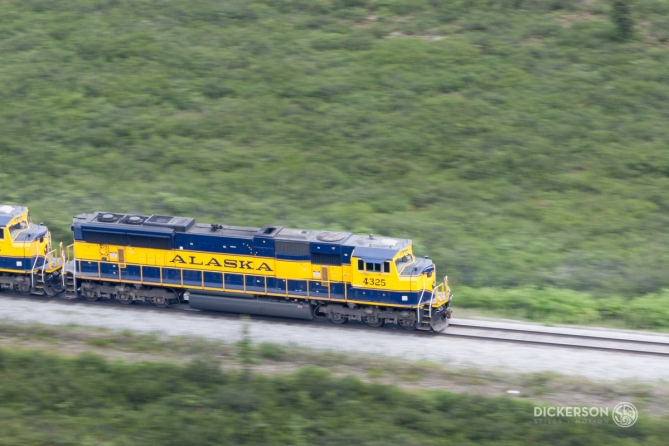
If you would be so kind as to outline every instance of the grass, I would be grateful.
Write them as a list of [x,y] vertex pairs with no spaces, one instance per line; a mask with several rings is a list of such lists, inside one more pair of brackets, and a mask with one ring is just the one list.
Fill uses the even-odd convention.
[[[567,319],[596,321],[606,317],[609,300],[632,309],[636,316],[620,316],[633,326],[666,327],[663,288],[668,288],[669,234],[667,101],[669,97],[669,1],[637,0],[630,9],[635,31],[627,42],[619,40],[606,0],[483,0],[475,2],[428,0],[261,0],[212,2],[204,0],[81,0],[66,2],[27,0],[0,2],[0,202],[30,205],[34,220],[48,223],[56,240],[69,241],[71,215],[95,210],[190,215],[202,221],[250,226],[267,224],[371,233],[413,238],[418,255],[429,255],[458,291],[465,286],[482,290],[482,296],[513,296],[527,293],[528,286],[550,290],[543,296],[561,309],[587,295],[584,316],[568,313]],[[533,319],[546,312],[522,297],[512,307]],[[495,298],[485,308],[506,311],[511,304]]]
[[666,421],[648,417],[642,412],[638,422],[631,428],[621,429],[614,425],[580,424],[568,419],[555,419],[559,424],[534,425],[533,403],[502,397],[491,398],[438,391],[405,391],[389,385],[366,384],[354,377],[337,378],[319,367],[307,366],[292,374],[270,377],[256,374],[245,379],[238,373],[222,372],[214,361],[200,361],[179,365],[167,362],[142,362],[130,364],[109,361],[90,353],[69,359],[33,351],[0,350],[0,444],[125,444],[201,445],[212,444],[376,444],[421,445],[471,444],[572,444],[581,442],[586,435],[591,445],[660,445],[668,433]]
[[427,362],[408,362],[398,358],[390,358],[347,352],[318,351],[289,345],[265,344],[233,344],[196,338],[147,335],[126,330],[118,332],[83,326],[46,326],[3,323],[0,327],[0,343],[18,352],[28,349],[75,358],[85,352],[91,352],[102,356],[109,361],[152,362],[171,362],[183,365],[193,361],[215,361],[224,372],[247,380],[258,374],[276,377],[296,372],[307,365],[328,370],[335,379],[353,375],[364,382],[396,386],[409,391],[422,390],[445,390],[473,395],[496,396],[505,395],[508,389],[520,390],[520,395],[512,397],[530,400],[539,404],[560,405],[572,405],[576,402],[588,401],[590,405],[611,407],[621,401],[631,401],[657,419],[669,414],[666,385],[662,383],[641,383],[627,380],[616,382],[594,382],[578,377],[564,376],[552,373],[513,373],[448,366]]

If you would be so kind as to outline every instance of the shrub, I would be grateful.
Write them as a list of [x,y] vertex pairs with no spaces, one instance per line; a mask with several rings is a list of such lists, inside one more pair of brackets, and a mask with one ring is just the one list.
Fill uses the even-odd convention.
[[634,24],[629,0],[612,0],[611,13],[611,18],[616,27],[616,35],[619,40],[625,41],[630,39],[633,34]]

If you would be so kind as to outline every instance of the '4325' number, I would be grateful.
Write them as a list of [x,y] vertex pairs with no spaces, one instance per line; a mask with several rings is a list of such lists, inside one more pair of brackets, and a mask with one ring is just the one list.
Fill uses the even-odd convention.
[[385,279],[366,278],[363,280],[363,284],[373,286],[385,286],[386,284]]

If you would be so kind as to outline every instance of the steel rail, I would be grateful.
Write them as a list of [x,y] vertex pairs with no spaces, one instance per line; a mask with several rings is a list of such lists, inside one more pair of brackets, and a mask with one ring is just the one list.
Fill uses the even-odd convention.
[[[619,353],[648,355],[669,357],[669,337],[667,342],[615,337],[610,337],[571,333],[566,333],[542,330],[533,330],[481,325],[470,325],[459,323],[453,323],[448,326],[457,330],[462,329],[482,332],[481,334],[461,333],[446,329],[442,334],[453,337],[500,342],[505,342],[532,345],[603,351]],[[589,345],[578,341],[592,341],[601,343],[630,345],[651,347],[664,347],[667,351],[648,350],[636,348],[625,348],[602,345]],[[566,339],[576,340],[576,342],[564,342],[536,339],[524,339],[503,337],[499,336],[500,332],[547,338]],[[489,335],[484,333],[489,331]]]
[[[666,341],[649,341],[638,339],[616,338],[601,336],[588,335],[573,333],[563,333],[551,331],[533,330],[510,328],[504,327],[488,326],[470,325],[461,323],[451,323],[449,327],[456,327],[459,329],[467,329],[476,330],[476,329],[492,331],[498,331],[522,334],[535,335],[541,335],[559,337],[583,339],[601,341],[635,343],[646,345],[654,345],[668,347],[669,349],[669,335]],[[571,327],[561,327],[567,329],[575,329]]]

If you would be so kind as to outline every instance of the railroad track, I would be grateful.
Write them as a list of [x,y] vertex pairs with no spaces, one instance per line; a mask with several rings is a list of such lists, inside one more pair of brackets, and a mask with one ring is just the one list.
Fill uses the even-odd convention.
[[[254,319],[291,325],[322,325],[334,328],[391,333],[406,336],[444,336],[471,339],[484,341],[522,344],[539,347],[582,349],[629,354],[669,357],[669,336],[646,334],[617,332],[615,338],[608,335],[598,335],[596,330],[577,328],[560,328],[517,324],[518,328],[509,326],[514,324],[501,324],[496,322],[476,321],[454,321],[441,333],[417,331],[408,331],[393,325],[385,326],[381,328],[373,328],[361,323],[353,323],[342,326],[335,326],[321,318],[310,321],[267,316],[253,316]],[[38,296],[27,296],[4,292],[0,296],[24,301],[49,302],[72,306],[78,305],[109,307],[125,311],[148,311],[162,313],[174,313],[188,314],[194,317],[211,317],[230,320],[239,320],[238,314],[203,311],[191,309],[187,304],[174,305],[167,308],[158,308],[150,304],[123,305],[115,301],[102,301],[90,302],[83,300],[71,300],[57,299]]]
[[615,337],[608,335],[598,335],[596,330],[590,330],[579,328],[557,328],[541,326],[532,329],[524,328],[510,328],[507,324],[491,323],[475,321],[473,322],[453,322],[442,334],[454,337],[526,344],[532,345],[606,351],[617,353],[636,354],[669,357],[669,336],[618,332]]

